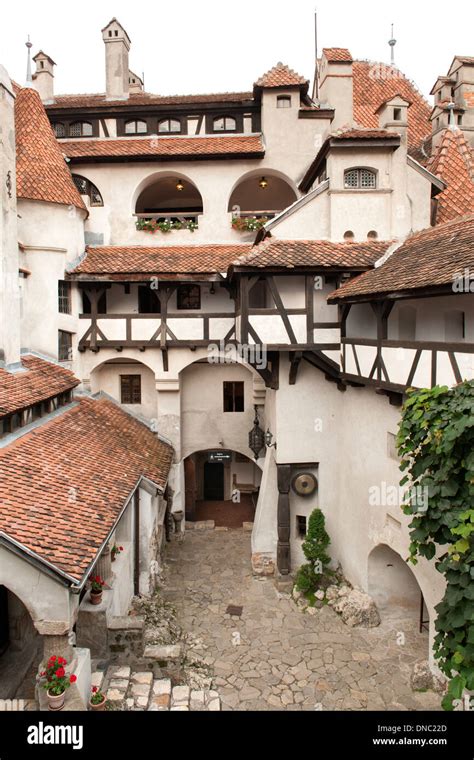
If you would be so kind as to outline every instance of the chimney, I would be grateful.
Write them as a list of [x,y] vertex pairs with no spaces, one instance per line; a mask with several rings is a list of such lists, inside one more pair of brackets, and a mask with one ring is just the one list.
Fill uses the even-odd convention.
[[105,45],[106,71],[106,99],[111,100],[126,100],[129,96],[129,52],[131,43],[127,33],[114,16],[107,26],[102,29],[102,35]]
[[16,185],[14,107],[15,97],[10,79],[4,67],[0,65],[0,203],[2,212],[0,216],[0,294],[0,366],[17,365],[20,361],[20,299]]
[[54,102],[54,70],[55,62],[46,54],[41,50],[32,58],[36,65],[36,70],[32,77],[35,87],[44,103],[48,104]]
[[319,100],[330,105],[336,111],[331,127],[335,131],[343,126],[353,126],[353,59],[349,50],[341,48],[324,48],[318,69],[319,79]]

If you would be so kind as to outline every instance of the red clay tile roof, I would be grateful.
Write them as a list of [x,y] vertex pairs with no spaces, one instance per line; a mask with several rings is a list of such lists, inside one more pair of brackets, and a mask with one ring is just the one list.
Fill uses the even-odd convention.
[[168,159],[176,157],[177,159],[196,158],[203,159],[210,157],[231,155],[235,157],[246,156],[263,157],[265,150],[260,136],[252,135],[242,135],[238,136],[186,137],[181,138],[155,137],[144,139],[127,138],[121,139],[104,139],[80,141],[62,141],[60,147],[69,158],[82,160],[91,159],[154,157]]
[[62,109],[110,107],[124,109],[138,106],[159,105],[167,105],[219,103],[239,103],[253,99],[253,94],[249,92],[182,95],[172,95],[166,96],[143,92],[130,94],[128,100],[106,100],[106,93],[82,94],[68,94],[55,96],[54,102],[46,106],[47,111],[52,111],[56,109]]
[[336,243],[324,240],[282,240],[270,238],[253,248],[249,253],[242,255],[232,263],[236,267],[275,268],[336,267],[349,268],[354,267],[358,268],[371,267],[386,251],[390,243],[381,241],[358,243]]
[[25,371],[10,372],[0,368],[0,417],[8,415],[67,391],[77,386],[79,382],[72,372],[61,366],[32,355],[27,355],[21,357],[21,362]]
[[353,61],[352,56],[349,50],[344,48],[323,48],[322,52],[325,56],[329,62],[336,62],[349,63]]
[[308,80],[303,77],[283,63],[279,62],[272,68],[256,81],[254,87],[259,88],[299,87],[304,87],[307,89],[309,84]]
[[69,275],[84,274],[102,275],[107,274],[147,274],[174,273],[181,274],[226,272],[231,263],[239,256],[250,251],[251,244],[164,246],[158,247],[132,246],[88,247],[86,257],[75,269],[71,271]]
[[395,138],[399,138],[401,136],[397,133],[392,131],[380,129],[362,129],[352,128],[350,129],[345,129],[342,131],[336,131],[330,135],[331,139],[336,140],[349,140],[356,139],[363,140]]
[[123,411],[114,403],[105,399],[82,398],[77,405],[0,450],[0,531],[78,583],[83,579],[141,477],[145,477],[161,488],[165,487],[173,456],[172,448],[158,439],[147,427]]
[[429,287],[452,285],[456,277],[463,274],[465,267],[474,272],[474,215],[413,234],[381,266],[355,278],[330,295],[330,301],[354,299],[369,300],[371,296],[408,290],[413,291]]
[[443,134],[441,140],[427,165],[428,170],[440,177],[447,184],[447,188],[437,196],[438,209],[437,216],[437,223],[443,223],[461,216],[474,213],[474,153],[461,130],[446,129]]
[[15,104],[17,194],[18,198],[42,201],[74,206],[86,210],[84,203],[75,186],[59,145],[53,132],[39,95],[35,89],[23,88],[18,91]]
[[408,79],[397,69],[384,64],[365,61],[353,61],[353,104],[354,120],[363,127],[371,129],[377,129],[379,125],[377,111],[381,105],[395,96],[399,95],[412,104],[408,109],[408,140],[409,148],[417,148],[424,139],[430,136],[431,132],[430,113],[430,106],[412,82]]

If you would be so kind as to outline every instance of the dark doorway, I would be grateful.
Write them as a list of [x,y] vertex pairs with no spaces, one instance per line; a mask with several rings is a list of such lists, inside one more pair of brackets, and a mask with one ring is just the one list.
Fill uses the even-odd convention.
[[224,498],[224,463],[214,463],[206,462],[204,465],[204,501],[222,501]]
[[9,642],[9,627],[8,604],[8,591],[4,586],[0,586],[0,656],[7,649]]

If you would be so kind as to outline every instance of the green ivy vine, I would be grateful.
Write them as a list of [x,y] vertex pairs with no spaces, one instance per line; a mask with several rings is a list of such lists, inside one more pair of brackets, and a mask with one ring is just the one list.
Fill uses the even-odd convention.
[[[453,710],[457,700],[462,698],[464,689],[474,691],[474,381],[466,381],[453,388],[437,387],[430,390],[409,390],[403,409],[397,441],[398,451],[402,459],[401,468],[405,475],[400,485],[408,486],[403,511],[413,518],[410,525],[410,561],[416,565],[418,555],[430,560],[436,558],[436,569],[445,576],[446,583],[445,595],[436,610],[434,653],[441,670],[449,680],[448,692],[442,702],[444,710]],[[420,499],[420,488],[426,499]]]

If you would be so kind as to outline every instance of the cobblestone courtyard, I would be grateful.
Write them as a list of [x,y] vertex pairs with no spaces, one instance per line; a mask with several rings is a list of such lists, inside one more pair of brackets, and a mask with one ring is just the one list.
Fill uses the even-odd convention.
[[[427,635],[420,635],[411,621],[382,622],[380,627],[369,630],[348,628],[331,608],[325,606],[313,616],[301,612],[291,598],[277,590],[272,579],[259,579],[252,576],[250,561],[250,534],[239,530],[188,531],[183,541],[174,541],[168,546],[166,554],[167,571],[166,598],[175,606],[178,618],[185,631],[202,641],[206,663],[215,671],[213,687],[218,690],[224,710],[440,710],[440,696],[433,692],[413,692],[410,687],[410,676],[414,663],[427,658]],[[241,618],[225,615],[228,605],[243,606]],[[397,636],[401,631],[405,637],[405,645],[397,644]]]

